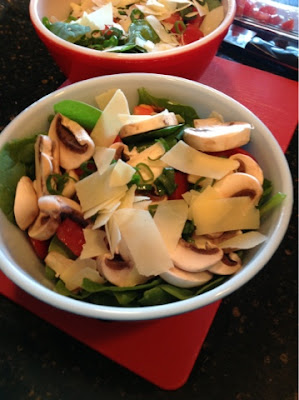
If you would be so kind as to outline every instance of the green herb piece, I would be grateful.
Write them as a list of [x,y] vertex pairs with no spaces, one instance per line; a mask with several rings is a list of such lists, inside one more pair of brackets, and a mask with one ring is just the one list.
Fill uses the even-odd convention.
[[48,18],[44,17],[42,20],[42,22],[47,29],[57,36],[69,42],[73,43],[75,42],[81,37],[87,33],[91,31],[90,27],[81,25],[76,23],[72,23],[60,22],[51,23]]
[[129,38],[128,42],[129,44],[136,43],[136,38],[140,38],[144,40],[149,40],[153,42],[153,43],[157,43],[161,40],[157,34],[151,26],[146,20],[142,19],[136,19],[135,21],[130,24],[128,34],[129,34]]
[[220,276],[222,277],[217,277],[213,279],[196,290],[195,295],[198,295],[204,293],[217,287],[221,284],[227,279],[228,279],[227,276]]
[[184,240],[189,242],[191,239],[194,232],[196,228],[194,222],[190,220],[186,220],[182,233],[182,237]]
[[180,300],[184,300],[194,296],[194,294],[192,290],[184,288],[180,288],[169,284],[164,284],[160,286],[160,288],[177,299]]
[[74,121],[75,121],[88,131],[90,131],[93,129],[101,115],[101,110],[86,103],[78,101],[72,100],[62,100],[54,105],[54,111],[63,115]]
[[[154,174],[148,165],[144,163],[138,163],[135,168],[139,174],[142,181],[142,183],[149,183],[153,181],[154,179]],[[143,174],[144,173],[146,173],[150,176],[149,177],[148,179],[145,179]],[[143,173],[142,172],[143,170]]]
[[135,8],[136,9],[133,9],[130,15],[130,18],[132,22],[134,22],[141,19],[144,19],[144,15],[139,9]]
[[75,179],[65,172],[64,174],[51,174],[47,177],[46,184],[47,189],[50,194],[55,195],[61,195],[63,191],[66,184],[71,180],[75,181],[76,183],[76,179]]
[[219,0],[204,0],[204,4],[207,3],[208,5],[208,7],[209,11],[213,10],[213,9],[218,7],[221,6],[221,1]]
[[54,235],[51,240],[49,245],[48,252],[54,251],[59,253],[66,257],[74,260],[76,257],[72,252],[64,243],[60,241],[56,235]]
[[153,204],[155,205],[149,205],[148,210],[150,213],[153,218],[154,216],[158,206],[158,204]]
[[286,195],[282,193],[279,192],[274,195],[259,208],[260,212],[260,217],[262,217],[267,213],[275,208],[281,204],[286,197]]
[[146,306],[160,305],[170,303],[174,301],[174,300],[173,296],[168,293],[158,286],[144,292],[142,298],[138,301],[139,305]]
[[166,194],[169,195],[173,194],[177,187],[177,185],[175,181],[175,172],[173,168],[169,167],[165,167],[162,173],[159,177],[158,176],[154,182],[154,184],[156,189],[156,193],[160,196],[162,196]]
[[128,145],[132,144],[137,145],[140,143],[145,142],[149,144],[152,143],[152,145],[155,141],[155,140],[163,137],[164,138],[168,136],[176,133],[182,128],[182,124],[178,124],[180,125],[169,126],[162,128],[142,133],[126,137],[122,139],[123,142]]
[[172,112],[178,115],[181,115],[187,125],[193,126],[193,120],[199,118],[199,117],[193,107],[185,105],[180,104],[165,98],[156,97],[152,95],[144,88],[139,88],[138,90],[139,100],[139,104],[147,104],[162,108],[163,109],[167,109]]

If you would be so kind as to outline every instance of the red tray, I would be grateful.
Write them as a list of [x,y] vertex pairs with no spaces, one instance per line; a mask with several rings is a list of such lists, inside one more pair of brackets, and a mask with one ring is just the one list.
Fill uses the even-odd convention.
[[[179,388],[186,382],[188,378],[220,304],[220,301],[195,311],[169,318],[150,321],[134,322],[108,322],[82,317],[56,309],[32,297],[13,284],[5,275],[0,272],[0,293],[95,350],[163,389],[172,390]],[[277,139],[285,152],[295,130],[297,122],[297,97],[298,83],[281,77],[233,62],[216,57],[200,81],[221,91],[236,99],[258,116],[268,127]],[[181,346],[176,346],[179,340]]]

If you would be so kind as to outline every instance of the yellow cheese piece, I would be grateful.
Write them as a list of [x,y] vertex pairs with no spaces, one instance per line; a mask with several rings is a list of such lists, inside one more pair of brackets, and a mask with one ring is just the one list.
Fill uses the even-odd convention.
[[110,252],[112,255],[112,259],[116,251],[118,245],[121,239],[121,234],[117,223],[115,219],[114,215],[112,215],[105,227],[107,238],[109,245]]
[[177,245],[182,233],[188,214],[188,206],[184,199],[180,200],[170,200],[160,203],[158,206],[154,216],[154,221],[156,224],[168,250],[170,254],[174,251]]
[[94,173],[79,181],[75,184],[77,196],[78,196],[82,209],[83,213],[95,207],[97,207],[106,201],[107,201],[118,196],[124,195],[127,189],[126,185],[110,187],[110,177],[113,171],[114,165],[110,165],[106,171],[101,175],[97,172]]
[[224,18],[224,8],[223,6],[219,6],[210,11],[205,17],[201,25],[200,24],[200,29],[205,36],[207,35],[213,31],[220,25]]
[[254,247],[260,244],[265,241],[267,237],[259,232],[255,231],[248,231],[250,232],[243,233],[232,238],[226,240],[222,242],[217,245],[221,248],[247,249],[253,248]]
[[182,141],[180,141],[161,157],[161,160],[176,169],[185,173],[216,179],[220,179],[230,172],[237,169],[239,166],[239,161],[218,157],[209,155],[194,149]]
[[117,88],[112,88],[100,94],[95,97],[95,100],[100,110],[104,110],[104,109],[110,101],[114,95],[117,90]]
[[97,10],[93,12],[88,14],[89,13],[84,12],[82,17],[77,21],[76,22],[80,24],[85,26],[89,26],[92,30],[101,30],[105,29],[105,26],[111,26],[113,23],[113,10],[112,3],[109,2]]
[[200,201],[196,201],[196,206],[192,205],[192,215],[196,229],[196,234],[200,235],[235,230],[259,229],[260,219],[259,210],[254,207],[249,197],[234,197],[232,198],[228,198],[211,200],[211,199]]
[[93,140],[96,146],[109,147],[114,141],[117,136],[122,125],[119,119],[115,117],[118,113],[126,114],[130,113],[129,109],[128,102],[123,92],[119,88],[117,90],[103,111],[94,128],[91,133],[91,137]]
[[80,260],[82,259],[76,259],[73,263],[73,265],[64,271],[60,276],[64,283],[67,289],[72,291],[73,290],[79,288],[82,284],[84,278],[87,278],[95,282],[100,283],[104,283],[104,279],[100,276],[98,271],[96,269],[96,261],[92,259]]
[[82,252],[81,253],[79,258],[84,259],[96,257],[105,254],[109,252],[105,242],[105,239],[106,235],[104,231],[97,229],[98,230],[87,229],[83,229],[83,232],[85,240],[85,244],[83,244]]
[[[92,229],[94,229],[96,230],[106,225],[109,220],[113,214],[113,211],[107,211],[99,213],[93,225]],[[118,206],[120,203],[119,201]]]
[[111,163],[114,158],[116,151],[115,149],[111,148],[103,147],[99,147],[99,146],[95,148],[95,152],[94,153],[93,158],[97,167],[97,169],[100,174],[104,173]]
[[153,219],[148,211],[135,209],[120,209],[115,212],[113,217],[114,217],[119,229],[122,239],[125,243],[130,253],[132,259],[136,268],[141,275],[148,276],[157,275],[170,269],[173,265],[166,246],[158,229]]

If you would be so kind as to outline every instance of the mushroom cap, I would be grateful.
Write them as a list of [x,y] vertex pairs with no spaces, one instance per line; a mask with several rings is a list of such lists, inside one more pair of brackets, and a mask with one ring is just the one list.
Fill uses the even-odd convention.
[[247,155],[239,153],[238,153],[228,157],[231,159],[239,161],[240,164],[237,171],[246,173],[255,177],[260,183],[262,186],[264,179],[264,175],[262,170],[256,161],[251,157]]
[[38,135],[35,144],[35,169],[36,181],[35,186],[38,197],[48,193],[46,182],[48,177],[53,171],[53,144],[52,139],[45,135]]
[[190,288],[200,286],[212,279],[213,274],[207,271],[195,272],[188,272],[176,267],[174,267],[163,273],[159,275],[168,283],[182,288]]
[[49,132],[50,136],[55,143],[55,144],[59,149],[59,162],[61,167],[67,170],[76,169],[83,163],[88,160],[94,155],[95,145],[90,136],[81,125],[60,114],[56,114],[55,121],[52,121]]
[[241,268],[242,264],[241,260],[237,254],[232,252],[231,253],[224,255],[222,259],[217,263],[215,264],[210,268],[209,267],[209,272],[219,275],[231,275],[235,273]]
[[34,222],[29,228],[28,230],[28,234],[31,238],[39,240],[46,240],[51,238],[56,232],[58,228],[60,221],[51,217],[47,214],[40,212],[38,216]]
[[171,255],[171,258],[175,266],[185,271],[190,272],[198,272],[206,270],[211,266],[221,260],[223,255],[223,251],[217,247],[205,249],[198,248],[182,239],[181,238],[175,250]]
[[16,222],[20,229],[25,230],[34,222],[39,213],[38,200],[36,192],[33,183],[29,177],[23,175],[17,184],[14,205],[14,213]]
[[251,126],[249,123],[241,122],[226,122],[222,123],[220,122],[217,124],[212,123],[212,124],[195,128],[187,128],[185,129],[183,138],[186,143],[192,147],[203,152],[218,152],[240,147],[248,143],[250,139]]
[[38,201],[38,205],[41,212],[50,216],[57,219],[63,214],[69,215],[74,214],[77,216],[82,218],[82,212],[81,207],[78,203],[73,200],[63,196],[57,195],[47,195],[39,198]]
[[259,200],[263,193],[263,188],[258,179],[253,176],[246,173],[240,172],[229,174],[224,177],[213,185],[213,187],[223,198],[249,196],[255,205],[259,202]]
[[116,255],[112,259],[110,254],[107,254],[100,258],[100,271],[106,280],[115,285],[121,287],[131,287],[140,284],[145,283],[150,278],[139,274],[135,266],[128,262],[122,259],[120,256]]

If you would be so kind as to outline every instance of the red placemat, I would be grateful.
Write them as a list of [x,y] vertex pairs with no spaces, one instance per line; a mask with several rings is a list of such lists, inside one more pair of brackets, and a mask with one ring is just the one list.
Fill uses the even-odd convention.
[[[95,350],[104,355],[163,389],[172,390],[181,387],[187,380],[219,306],[220,301],[195,311],[169,318],[150,321],[134,322],[106,322],[79,316],[59,310],[39,301],[23,291],[14,284],[0,272],[0,293]],[[216,57],[200,81],[229,95],[243,104],[259,117],[273,133],[285,152],[298,122],[298,111],[297,95],[298,83],[281,77],[233,62]],[[178,348],[178,338],[180,343]]]

